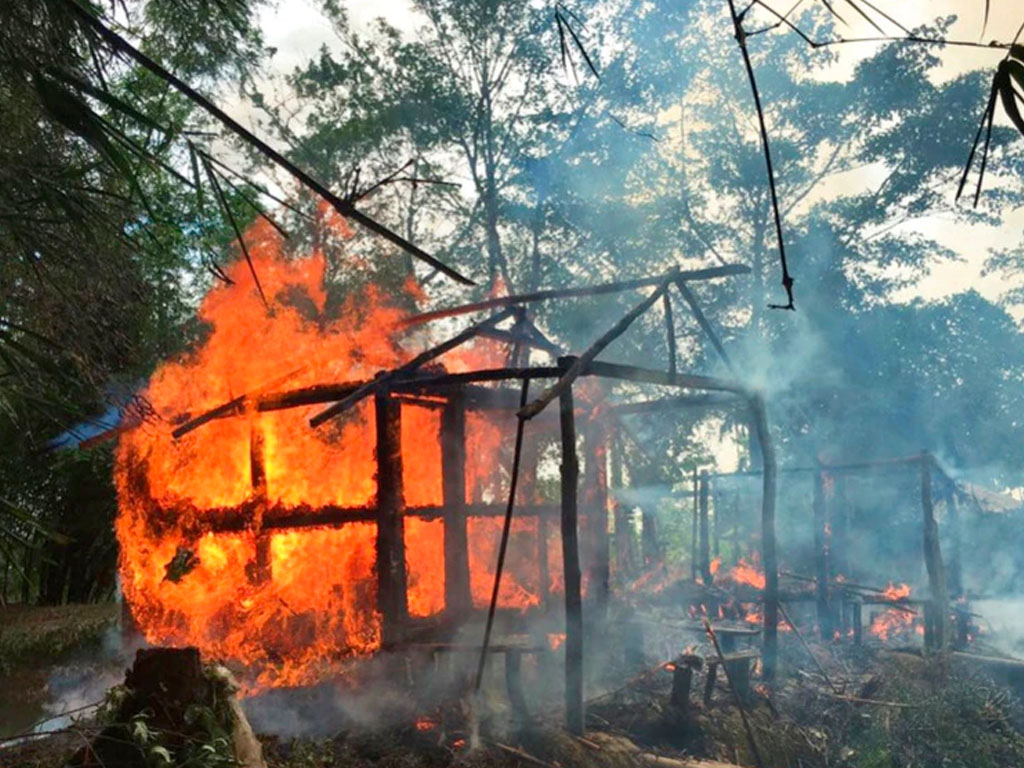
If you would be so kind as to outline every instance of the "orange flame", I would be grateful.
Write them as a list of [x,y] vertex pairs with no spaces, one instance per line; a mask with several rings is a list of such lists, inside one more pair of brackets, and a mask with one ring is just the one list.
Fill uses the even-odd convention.
[[[226,270],[232,284],[215,286],[202,301],[198,318],[211,329],[204,343],[189,355],[160,365],[143,393],[157,417],[120,436],[115,469],[119,508],[116,524],[123,590],[134,617],[150,643],[197,646],[207,655],[241,661],[258,671],[256,686],[305,684],[321,678],[338,659],[374,652],[380,645],[380,618],[376,612],[375,523],[354,521],[340,526],[262,530],[263,515],[269,508],[315,516],[326,508],[373,508],[376,492],[375,427],[372,401],[362,403],[334,422],[312,431],[307,421],[322,405],[259,413],[248,403],[231,418],[214,419],[176,440],[170,434],[182,413],[194,416],[246,394],[365,380],[410,358],[396,337],[403,313],[372,287],[338,302],[323,285],[327,263],[322,254],[294,260],[283,259],[278,235],[261,221],[247,235],[251,257],[270,305],[265,307],[243,260]],[[401,409],[404,496],[408,507],[442,504],[438,410],[404,403]],[[444,609],[443,521],[406,516],[404,523],[410,616],[429,617]],[[472,413],[468,430],[467,501],[498,476],[500,431]],[[495,519],[469,519],[472,592],[477,601],[492,577]],[[504,578],[501,606],[524,608],[538,603],[536,582],[512,567]],[[462,349],[452,368],[487,358],[487,350]],[[345,236],[346,230],[342,220],[327,223],[335,235]]]
[[754,587],[758,589],[764,589],[766,584],[766,578],[764,572],[758,566],[756,555],[752,557],[753,563],[749,562],[741,557],[735,567],[728,573],[727,578],[739,584],[746,584]]

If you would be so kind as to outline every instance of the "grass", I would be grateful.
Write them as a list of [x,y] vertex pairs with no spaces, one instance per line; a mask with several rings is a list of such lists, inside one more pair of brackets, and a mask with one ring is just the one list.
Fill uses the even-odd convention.
[[8,674],[17,667],[25,665],[42,665],[56,660],[68,652],[86,643],[98,640],[105,631],[115,626],[117,618],[117,605],[97,604],[32,607],[8,606],[0,610],[0,674]]

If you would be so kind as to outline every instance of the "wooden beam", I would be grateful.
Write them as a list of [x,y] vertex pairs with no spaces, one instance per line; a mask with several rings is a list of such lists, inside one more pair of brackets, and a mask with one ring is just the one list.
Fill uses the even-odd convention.
[[401,406],[390,398],[388,392],[378,392],[375,397],[377,478],[377,526],[376,537],[377,605],[382,621],[382,644],[386,647],[400,640],[407,615],[407,580],[403,528],[404,501],[402,483],[403,471],[401,449]]
[[673,374],[663,371],[636,366],[596,361],[592,361],[585,368],[584,375],[597,376],[635,382],[703,390],[734,392],[749,397],[751,393],[746,386],[738,382],[712,377],[679,373]]
[[[438,319],[496,308],[559,299],[613,294],[658,285],[666,275],[661,274],[623,281],[616,281],[595,285],[561,289],[547,289],[529,293],[493,298],[470,304],[424,313],[408,319],[402,323],[407,326],[421,324]],[[672,274],[677,281],[701,281],[750,273],[750,268],[745,265],[736,264],[693,270],[673,270]]]
[[570,363],[567,369],[555,383],[543,391],[538,398],[519,411],[520,418],[529,419],[538,414],[564,391],[581,375],[588,365],[611,343],[625,333],[635,320],[643,314],[667,291],[672,275],[666,275],[661,279],[652,293],[635,306],[614,325],[589,346],[578,358],[559,358]]
[[721,407],[737,404],[746,404],[746,400],[730,394],[708,393],[710,394],[678,395],[637,402],[621,403],[610,406],[612,412],[619,415],[628,415],[648,413],[656,413],[683,408]]
[[512,314],[512,309],[505,309],[493,315],[486,320],[469,328],[441,343],[421,353],[402,365],[388,371],[380,373],[373,380],[362,385],[344,398],[312,417],[309,421],[310,426],[314,428],[339,415],[369,395],[382,390],[389,382],[416,371],[423,365],[462,345],[479,334],[482,330],[495,326]]
[[576,435],[572,389],[570,385],[559,393],[561,433],[561,500],[562,506],[561,527],[566,623],[565,699],[567,728],[573,734],[582,735],[584,731],[583,651],[584,644],[581,587],[581,576],[578,539],[578,493],[579,469],[576,448]]
[[735,376],[735,369],[731,360],[717,334],[702,310],[694,295],[687,286],[685,281],[676,281],[676,286],[682,296],[689,306],[698,324],[709,340],[719,356]]
[[666,338],[669,362],[669,372],[674,375],[677,371],[677,347],[673,314],[671,300],[669,293],[666,290],[662,295],[663,306],[666,330]]
[[465,410],[464,393],[457,389],[449,397],[441,414],[441,449],[444,520],[445,610],[449,615],[460,616],[472,610],[469,566],[466,503],[466,481]]

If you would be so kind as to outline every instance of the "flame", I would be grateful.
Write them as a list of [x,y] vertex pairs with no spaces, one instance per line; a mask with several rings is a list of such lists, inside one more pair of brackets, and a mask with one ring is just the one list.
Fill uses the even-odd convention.
[[550,649],[553,651],[557,651],[562,646],[566,638],[566,633],[548,633],[547,637]]
[[[868,632],[884,642],[896,637],[914,633],[923,634],[923,627],[915,625],[915,614],[895,607],[891,607],[873,616]],[[890,581],[882,593],[885,598],[894,601],[902,601],[909,597],[912,589],[907,584],[903,583],[897,585]]]
[[720,556],[716,556],[711,560],[710,565],[710,572],[713,576],[717,575],[722,563],[722,559]]
[[766,578],[764,572],[758,566],[758,560],[755,554],[750,562],[741,557],[735,567],[727,574],[727,578],[738,584],[745,584],[760,589],[764,589],[766,584]]
[[[247,233],[250,256],[267,298],[266,307],[243,260],[227,269],[231,283],[214,287],[201,302],[198,318],[210,329],[203,344],[186,356],[160,365],[143,393],[156,417],[120,435],[115,470],[119,509],[115,527],[121,551],[119,566],[126,601],[149,642],[170,645],[194,645],[209,656],[239,661],[256,671],[255,687],[303,684],[321,679],[338,660],[375,651],[380,645],[380,618],[376,611],[375,522],[352,522],[333,527],[260,530],[266,510],[293,510],[315,518],[326,507],[350,509],[373,507],[376,493],[375,425],[372,398],[317,431],[307,421],[322,405],[259,413],[249,404],[230,418],[214,419],[176,440],[170,434],[184,413],[194,416],[241,396],[317,385],[364,381],[411,358],[396,335],[404,313],[373,286],[338,301],[325,290],[326,260],[320,251],[301,259],[282,258],[280,236],[262,221]],[[401,404],[401,446],[405,502],[410,507],[442,504],[438,409]],[[444,609],[443,521],[404,517],[409,612],[414,617],[432,616]],[[491,484],[504,460],[501,430],[474,412],[467,420],[467,501]],[[472,591],[478,604],[493,571],[495,519],[471,517],[468,524]],[[537,578],[513,562],[507,568],[499,604],[522,609],[539,603]],[[445,358],[451,369],[504,359],[504,351],[468,346]],[[321,210],[326,228],[339,238],[348,234],[343,220]],[[523,520],[518,532],[536,537],[536,520]]]
[[437,727],[437,721],[428,717],[421,717],[416,721],[415,726],[416,730],[422,732],[430,731]]

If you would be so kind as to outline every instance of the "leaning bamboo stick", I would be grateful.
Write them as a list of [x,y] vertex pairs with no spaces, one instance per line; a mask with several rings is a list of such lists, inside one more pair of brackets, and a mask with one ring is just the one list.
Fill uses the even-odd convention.
[[583,354],[576,358],[557,382],[543,391],[533,402],[521,409],[518,414],[520,418],[529,419],[537,415],[551,402],[570,388],[575,379],[579,377],[586,367],[591,362],[612,342],[624,333],[638,317],[648,310],[665,292],[677,273],[674,271],[662,277],[655,290],[646,298],[631,310],[610,329],[592,344]]
[[312,417],[309,421],[310,426],[314,428],[339,415],[369,395],[381,389],[384,385],[406,373],[413,372],[426,363],[463,344],[479,334],[483,330],[493,327],[513,313],[513,309],[505,309],[482,322],[467,329],[446,341],[427,350],[406,363],[379,376],[363,385],[346,397]]

